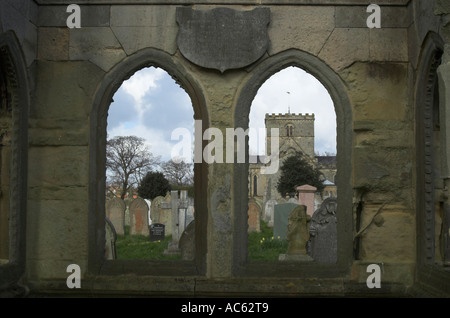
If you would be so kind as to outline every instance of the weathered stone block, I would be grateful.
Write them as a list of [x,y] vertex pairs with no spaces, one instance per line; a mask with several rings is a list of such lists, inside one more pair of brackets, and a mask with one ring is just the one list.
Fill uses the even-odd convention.
[[174,54],[177,49],[175,40],[177,32],[177,28],[174,26],[170,26],[162,28],[154,27],[142,27],[132,26],[128,27],[120,26],[113,26],[111,28],[127,55],[130,55],[141,49],[149,47],[160,49],[172,54]]
[[32,259],[61,260],[87,259],[88,231],[86,226],[87,222],[88,200],[42,200],[38,201],[29,201],[29,216],[27,220],[28,242],[27,240],[28,256]]
[[122,26],[127,27],[136,26],[145,27],[152,26],[161,28],[173,26],[176,26],[176,6],[169,6],[153,5],[149,6],[135,5],[120,5],[111,7],[111,26]]
[[342,72],[342,76],[349,86],[349,93],[354,105],[354,120],[403,120],[407,112],[408,78],[408,65],[401,63],[356,63]]
[[32,201],[45,200],[72,200],[76,198],[80,200],[88,200],[88,187],[84,186],[67,186],[45,185],[38,185],[28,187],[28,199]]
[[34,147],[29,149],[29,177],[28,182],[29,186],[38,186],[44,184],[48,184],[58,186],[88,186],[89,157],[87,147]]
[[[87,258],[79,258],[77,259],[72,257],[70,260],[54,259],[31,259],[27,260],[27,276],[32,280],[36,279],[37,280],[32,282],[33,286],[47,279],[55,280],[59,280],[56,285],[60,290],[67,289],[66,280],[70,274],[67,271],[67,267],[71,264],[76,264],[80,266],[81,278],[81,288],[84,287],[83,283],[83,279],[87,271],[87,265],[88,263]],[[55,285],[52,286],[55,288]]]
[[320,51],[319,56],[322,59],[335,70],[339,70],[348,66],[357,61],[368,61],[370,53],[369,47],[370,47],[369,35],[370,29],[366,28],[336,28],[331,34],[323,47]]
[[271,21],[269,25],[269,33],[270,41],[269,54],[274,54],[293,47],[315,54],[319,52],[330,35],[334,28],[334,8],[330,7],[314,7],[310,6],[294,7],[281,7],[271,7]]
[[100,79],[105,74],[102,70],[91,63],[87,62],[58,62],[40,61],[37,64],[36,77],[36,88],[35,103],[30,112],[30,117],[52,119],[82,119],[86,120],[92,106],[92,97],[98,84]]
[[[362,240],[361,244],[360,255],[363,260],[384,262],[395,261],[415,261],[415,245],[414,241],[415,231],[415,224],[414,215],[410,213],[401,205],[387,205],[383,207],[379,205],[366,205],[363,212],[361,228],[367,227],[361,235]],[[371,222],[370,226],[366,226]]]
[[371,61],[393,61],[397,62],[402,61],[408,61],[408,44],[407,29],[396,29],[382,28],[380,29],[371,29],[369,33],[370,39],[370,44],[369,57]]
[[[367,5],[365,6],[336,6],[336,28],[367,28],[367,19],[373,12],[367,12]],[[408,6],[402,7],[382,6],[381,4],[381,29],[386,28],[406,28],[411,24],[411,19]]]
[[38,32],[39,41],[38,48],[38,59],[47,60],[68,60],[69,56],[69,30],[66,26],[66,28],[40,28]]
[[125,52],[129,55],[143,48],[150,47],[161,49],[172,54],[177,50],[176,41],[176,37],[178,28],[175,17],[177,8],[169,6],[112,6],[111,11],[111,27],[117,39],[121,44]]
[[89,130],[88,123],[85,121],[65,119],[60,119],[56,120],[50,119],[30,119],[29,124],[29,144],[39,146],[59,146],[63,145],[70,146],[87,146],[89,143]]
[[446,14],[450,13],[450,2],[449,2],[445,0],[436,0],[435,2],[434,13],[438,15],[441,14]]
[[[98,27],[109,26],[110,5],[90,5],[88,6],[80,5],[80,12],[81,27]],[[41,26],[50,26],[67,27],[67,18],[70,16],[71,12],[66,12],[67,8],[67,5],[58,5],[54,6],[50,6],[40,7],[38,19],[38,24]]]
[[126,56],[124,50],[112,31],[109,27],[101,27],[97,28],[89,27],[78,28],[70,29],[69,55],[71,60],[88,60],[101,68],[105,71],[109,70],[122,59]]

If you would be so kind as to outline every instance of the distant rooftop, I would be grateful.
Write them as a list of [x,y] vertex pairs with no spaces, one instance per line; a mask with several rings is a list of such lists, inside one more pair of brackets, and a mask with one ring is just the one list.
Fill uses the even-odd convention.
[[334,155],[332,156],[316,156],[315,158],[317,159],[318,163],[319,166],[324,167],[336,167],[337,159],[338,158]]

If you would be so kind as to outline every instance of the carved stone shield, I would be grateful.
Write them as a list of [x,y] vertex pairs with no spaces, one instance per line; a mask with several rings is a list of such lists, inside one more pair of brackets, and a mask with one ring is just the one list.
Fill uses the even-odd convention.
[[247,66],[258,60],[268,49],[269,41],[267,27],[270,21],[270,8],[256,8],[250,11],[240,11],[228,8],[216,8],[209,10],[194,10],[188,7],[177,7],[176,17],[179,28],[177,36],[177,44],[184,57],[193,63],[202,67],[216,69],[222,72],[229,69],[235,69]]

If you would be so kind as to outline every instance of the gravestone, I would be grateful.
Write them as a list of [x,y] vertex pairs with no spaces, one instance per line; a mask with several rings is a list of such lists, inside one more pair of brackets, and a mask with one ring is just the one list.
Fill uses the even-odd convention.
[[186,221],[185,221],[188,226],[193,220],[194,222],[194,215],[195,209],[193,205],[189,205],[187,209],[186,216]]
[[160,223],[166,225],[165,232],[166,235],[172,235],[171,227],[172,223],[172,218],[171,220],[172,215],[170,199],[170,194],[165,197],[159,196],[153,199],[151,205],[151,223]]
[[312,259],[307,253],[306,247],[309,237],[309,225],[311,218],[306,212],[308,208],[304,205],[299,205],[293,209],[289,215],[288,220],[289,223],[287,233],[288,249],[287,254],[282,254],[279,256],[279,260],[288,261],[312,261]]
[[144,199],[139,197],[130,202],[129,206],[130,224],[130,235],[140,235],[149,236],[148,211],[148,206]]
[[171,226],[172,238],[171,242],[168,243],[168,248],[164,252],[165,255],[176,255],[180,254],[179,245],[179,238],[181,234],[179,230],[179,225],[177,221],[179,220],[179,207],[178,190],[172,190],[170,194],[171,198],[171,218],[172,222]]
[[148,209],[148,224],[150,225],[152,224],[151,215],[151,201],[147,199],[145,199],[143,200],[147,203]]
[[160,220],[160,212],[159,210],[161,206],[161,202],[165,199],[164,198],[163,196],[156,196],[151,202],[151,211],[150,215],[151,219],[151,223],[162,223]]
[[124,235],[125,215],[125,211],[126,207],[125,203],[122,199],[118,197],[114,197],[106,202],[106,216],[111,222],[116,230],[116,234],[120,235]]
[[194,219],[194,214],[193,200],[187,196],[187,190],[181,190],[180,195],[178,207],[178,225],[180,236],[181,238],[181,234],[186,228]]
[[155,223],[151,225],[149,229],[150,235],[150,241],[163,241],[165,238],[165,225],[160,223]]
[[286,203],[282,204],[279,204],[275,205],[274,212],[274,226],[273,228],[274,238],[278,238],[282,240],[286,239],[288,224],[288,219],[289,215],[292,211],[292,210],[298,206],[298,204],[294,203]]
[[260,223],[261,209],[254,199],[250,199],[248,203],[248,232],[260,232]]
[[313,186],[309,185],[303,185],[296,188],[298,192],[298,200],[299,204],[307,206],[307,210],[306,210],[308,215],[312,216],[314,212],[314,195],[317,190],[317,188]]
[[308,244],[308,252],[315,261],[326,263],[336,263],[337,259],[337,220],[336,216],[337,206],[337,198],[326,198],[319,209],[315,211],[311,219],[310,228],[310,238]]
[[116,259],[116,238],[117,240],[116,232],[112,223],[106,216],[105,219],[105,259],[111,260]]
[[183,232],[180,238],[179,242],[179,246],[181,253],[181,259],[184,260],[194,260],[195,256],[195,221],[193,221],[189,223],[189,224]]
[[274,217],[274,209],[277,202],[276,200],[271,199],[266,202],[264,212],[264,216],[263,220],[267,223],[269,227],[273,227]]

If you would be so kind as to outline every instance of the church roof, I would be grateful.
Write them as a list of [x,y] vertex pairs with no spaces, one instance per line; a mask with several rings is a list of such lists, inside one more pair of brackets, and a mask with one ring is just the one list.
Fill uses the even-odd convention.
[[316,158],[318,162],[319,167],[331,167],[336,168],[337,158],[336,156],[316,156]]

